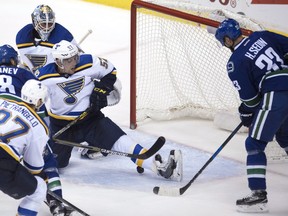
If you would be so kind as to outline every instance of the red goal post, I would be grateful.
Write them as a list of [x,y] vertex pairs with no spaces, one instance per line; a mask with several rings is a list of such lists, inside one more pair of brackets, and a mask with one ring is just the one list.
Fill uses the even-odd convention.
[[[195,116],[203,118],[213,119],[216,111],[234,108],[238,106],[237,93],[228,79],[225,66],[228,59],[231,54],[228,49],[217,47],[214,35],[207,32],[207,26],[218,28],[219,22],[204,17],[198,16],[198,12],[194,13],[187,10],[179,10],[156,4],[145,1],[134,0],[131,5],[131,57],[130,108],[130,128],[135,129],[138,121],[142,121],[147,118],[164,120],[187,116]],[[243,35],[248,35],[252,32],[246,29],[242,29]],[[204,49],[204,55],[196,54]],[[165,35],[160,35],[165,31]]]

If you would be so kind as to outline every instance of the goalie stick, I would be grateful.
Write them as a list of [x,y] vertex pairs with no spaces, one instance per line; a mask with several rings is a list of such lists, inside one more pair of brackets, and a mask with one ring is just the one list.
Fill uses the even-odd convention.
[[158,195],[169,196],[179,196],[185,193],[185,192],[191,185],[195,180],[202,172],[213,160],[226,145],[234,136],[242,126],[242,124],[243,126],[242,121],[232,132],[229,136],[224,142],[217,150],[209,159],[203,166],[189,182],[184,186],[180,188],[173,187],[167,188],[169,187],[161,187],[157,186],[153,188],[153,192]]
[[92,33],[92,31],[90,28],[85,35],[79,40],[78,44],[81,45],[84,40]]
[[80,40],[77,47],[80,53],[85,53],[80,47],[80,46],[85,39],[92,33],[92,31],[90,28],[87,32]]
[[81,214],[81,215],[86,216],[91,216],[85,212],[74,205],[63,198],[62,198],[50,190],[48,188],[47,193],[59,201],[65,204],[70,207],[74,210]]
[[114,155],[127,157],[132,158],[143,159],[143,160],[148,158],[155,154],[156,152],[160,150],[165,143],[165,141],[166,141],[164,137],[160,136],[155,142],[152,146],[151,148],[150,148],[145,152],[141,154],[133,154],[122,152],[100,148],[95,146],[83,145],[82,144],[69,141],[61,140],[57,139],[53,139],[56,143],[65,145],[73,147],[87,148],[86,149],[94,151],[98,151],[102,153],[105,153],[110,155]]

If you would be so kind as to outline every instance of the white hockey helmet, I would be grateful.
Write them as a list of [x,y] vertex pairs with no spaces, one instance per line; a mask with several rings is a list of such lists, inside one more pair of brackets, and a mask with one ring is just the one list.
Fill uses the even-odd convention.
[[[61,70],[61,73],[68,74],[72,75],[75,71],[77,63],[78,65],[79,59],[79,52],[77,46],[67,41],[63,40],[53,46],[52,51],[52,55],[56,64]],[[60,71],[58,71],[59,72],[60,74]]]
[[60,42],[55,44],[52,49],[52,55],[54,59],[54,60],[59,59],[61,60],[70,58],[76,55],[78,55],[79,52],[77,47],[73,44],[72,43],[65,40],[61,40]]
[[21,90],[21,97],[23,101],[29,104],[34,105],[36,109],[38,109],[47,101],[48,97],[48,88],[38,80],[30,79],[32,80],[28,80],[23,86]]

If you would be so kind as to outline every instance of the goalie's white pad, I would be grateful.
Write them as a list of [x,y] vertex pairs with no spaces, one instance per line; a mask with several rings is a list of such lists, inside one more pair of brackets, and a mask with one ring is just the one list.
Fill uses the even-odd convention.
[[121,95],[122,87],[121,81],[117,78],[116,82],[114,84],[114,90],[110,92],[111,93],[107,96],[107,100],[108,106],[113,106],[119,103],[121,99]]

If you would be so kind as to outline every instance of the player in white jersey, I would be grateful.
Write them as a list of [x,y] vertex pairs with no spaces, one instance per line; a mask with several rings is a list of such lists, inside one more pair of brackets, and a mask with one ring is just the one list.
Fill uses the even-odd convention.
[[31,79],[25,83],[22,89],[22,101],[19,101],[0,98],[0,165],[0,190],[6,194],[16,199],[22,199],[19,206],[17,215],[22,216],[27,215],[32,216],[37,215],[40,206],[45,199],[47,187],[45,181],[40,177],[44,164],[43,155],[44,149],[49,138],[47,126],[38,115],[35,111],[47,100],[47,88],[41,82]]
[[31,15],[32,19],[32,23],[25,26],[17,33],[16,39],[16,43],[20,56],[23,65],[28,68],[33,72],[38,68],[43,66],[49,63],[53,62],[53,58],[51,54],[51,50],[54,44],[62,40],[66,40],[78,46],[72,34],[64,27],[60,24],[55,22],[55,14],[51,8],[47,5],[42,4],[37,6]]
[[[16,100],[17,101],[21,100],[21,90],[24,84],[29,80],[39,80],[31,72],[17,66],[18,60],[18,53],[9,45],[0,46],[0,97],[4,99]],[[48,179],[48,189],[55,193],[58,196],[62,197],[62,188],[60,178],[57,167],[57,162],[53,154],[51,149],[47,143],[43,156],[44,158],[44,164],[43,171]],[[49,205],[51,213],[55,214],[61,212],[70,212],[70,209],[69,209],[58,201],[54,199],[49,195],[47,193],[47,202]],[[41,109],[41,113],[38,109],[37,113],[39,116],[44,115],[43,109]]]
[[[120,96],[120,89],[116,87],[117,71],[113,64],[108,60],[89,54],[83,54],[79,55],[77,47],[68,41],[64,40],[54,45],[52,52],[55,62],[40,68],[37,72],[39,80],[49,88],[49,94],[50,102],[47,108],[50,119],[50,131],[52,136],[61,129],[91,106],[93,110],[88,117],[82,120],[59,136],[60,139],[81,143],[86,141],[89,145],[111,150],[139,154],[146,151],[142,146],[134,141],[121,129],[111,120],[100,111],[110,103],[110,99],[114,96]],[[172,150],[168,158],[167,162],[164,162],[159,154],[146,160],[132,159],[133,162],[139,166],[153,171],[164,178],[181,181],[182,177],[182,156],[180,150]],[[72,147],[56,144],[52,146],[53,152],[57,154],[58,166],[62,168],[67,166],[71,157]],[[93,152],[88,152],[87,157],[93,157]]]
[[[16,43],[21,61],[21,64],[27,69],[34,73],[37,69],[46,65],[54,61],[54,60],[51,54],[51,50],[54,44],[62,40],[66,40],[69,41],[78,47],[79,46],[70,31],[60,24],[55,21],[55,14],[51,7],[44,4],[39,4],[34,10],[31,15],[32,23],[29,23],[19,30],[16,36]],[[52,163],[47,167],[49,178],[48,186],[51,185],[57,190],[55,192],[53,188],[49,188],[54,192],[61,197],[62,195],[61,188],[61,184],[55,184],[56,182],[60,182],[58,172],[50,168],[55,165]],[[50,211],[53,212],[60,211],[59,207],[60,203],[57,202],[50,197],[50,195],[47,195],[47,199],[50,206]],[[52,162],[54,160],[49,156]],[[48,123],[47,119],[45,119]]]

